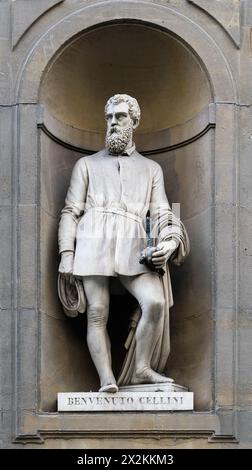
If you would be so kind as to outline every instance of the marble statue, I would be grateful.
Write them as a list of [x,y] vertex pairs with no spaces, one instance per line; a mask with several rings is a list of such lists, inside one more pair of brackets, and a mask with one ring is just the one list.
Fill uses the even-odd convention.
[[[93,155],[80,158],[74,166],[59,227],[59,249],[61,256],[59,270],[60,276],[66,279],[73,275],[85,293],[87,321],[87,341],[90,353],[100,379],[100,391],[115,393],[120,385],[131,384],[152,384],[174,382],[163,374],[169,353],[170,346],[169,323],[169,308],[173,305],[173,301],[168,264],[169,259],[178,265],[182,263],[189,251],[189,241],[184,225],[172,212],[166,196],[162,170],[158,163],[138,153],[133,142],[133,132],[140,122],[140,110],[137,100],[125,94],[117,94],[109,99],[105,108],[105,116],[107,124],[106,148]],[[132,316],[132,329],[128,343],[128,349],[122,371],[118,380],[114,376],[111,365],[110,341],[106,327],[109,311],[109,277],[118,277],[123,286],[136,298],[139,308]]]

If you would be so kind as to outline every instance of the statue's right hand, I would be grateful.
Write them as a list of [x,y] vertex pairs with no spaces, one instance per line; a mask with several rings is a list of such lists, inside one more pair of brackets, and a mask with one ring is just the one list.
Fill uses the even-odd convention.
[[61,259],[59,267],[59,273],[66,275],[71,275],[73,272],[74,254],[74,252],[70,251],[66,251],[61,253]]

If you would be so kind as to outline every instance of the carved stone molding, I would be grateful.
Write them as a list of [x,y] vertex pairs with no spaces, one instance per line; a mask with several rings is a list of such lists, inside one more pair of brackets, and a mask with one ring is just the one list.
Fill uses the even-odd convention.
[[[215,127],[215,104],[213,102],[193,118],[184,123],[174,127],[156,132],[146,134],[144,133],[135,134],[135,140],[138,150],[144,155],[153,155],[168,152],[185,146],[197,140],[208,132],[210,129]],[[49,137],[54,141],[66,148],[86,155],[90,155],[101,149],[104,145],[104,133],[91,133],[82,129],[76,129],[59,121],[45,111],[41,105],[38,109],[37,125]]]
[[[157,438],[206,438],[211,442],[212,436],[219,435],[219,423],[217,415],[213,413],[199,413],[195,412],[189,413],[162,413],[158,414],[154,413],[143,414],[135,413],[126,413],[122,416],[114,413],[108,413],[105,417],[103,413],[96,413],[96,415],[85,413],[72,413],[68,415],[57,413],[49,414],[29,412],[24,412],[21,419],[20,427],[16,432],[15,443],[32,443],[43,444],[44,440],[50,438],[59,439],[61,438],[82,439],[88,436],[88,438],[104,438],[109,437],[120,439],[140,438],[145,439],[156,437]],[[233,436],[229,436],[230,437],[233,443]]]
[[238,48],[240,45],[240,1],[238,0],[186,0],[189,2],[200,8],[217,21],[227,33]]
[[[46,12],[54,7],[58,4],[63,2],[66,0],[43,0],[43,2],[34,2],[34,0],[19,0],[12,3],[12,44],[13,48],[17,45],[20,39],[36,20]],[[29,8],[27,7],[27,3],[29,3]]]

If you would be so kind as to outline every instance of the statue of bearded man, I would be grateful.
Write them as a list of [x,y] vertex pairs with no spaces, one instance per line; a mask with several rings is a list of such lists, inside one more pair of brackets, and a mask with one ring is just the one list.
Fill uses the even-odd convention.
[[[60,275],[66,278],[72,276],[80,281],[85,294],[88,324],[87,329],[87,341],[90,353],[100,379],[100,391],[116,393],[119,385],[147,383],[151,384],[173,382],[171,378],[163,375],[170,349],[169,320],[169,309],[173,303],[168,264],[169,259],[180,265],[189,252],[189,243],[186,231],[181,221],[172,213],[165,192],[162,169],[156,162],[139,154],[133,141],[133,132],[140,122],[140,109],[137,100],[125,94],[117,94],[108,100],[105,109],[105,115],[107,123],[106,148],[93,155],[80,158],[74,167],[59,227],[59,247],[61,258],[59,269]],[[117,277],[125,288],[136,298],[139,306],[138,313],[135,317],[135,329],[129,340],[127,353],[119,379],[115,378],[112,369],[110,341],[106,327],[109,313],[109,281],[110,277]],[[152,224],[152,244],[146,234],[146,215]]]

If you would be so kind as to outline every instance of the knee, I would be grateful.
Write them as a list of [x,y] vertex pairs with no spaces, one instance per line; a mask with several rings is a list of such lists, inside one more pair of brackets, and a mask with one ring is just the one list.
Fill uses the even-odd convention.
[[157,318],[161,318],[164,308],[165,304],[165,300],[164,297],[162,297],[156,298],[158,297],[150,299],[145,303],[145,307],[144,309],[147,313],[150,321],[157,321]]
[[162,312],[164,308],[165,304],[165,300],[164,297],[162,297],[156,298],[158,297],[151,299],[148,303],[148,307],[152,310],[154,310],[158,312]]
[[89,305],[87,309],[88,323],[97,326],[102,327],[106,326],[106,325],[108,318],[108,312],[109,308],[107,305],[96,303],[98,304],[95,304]]

